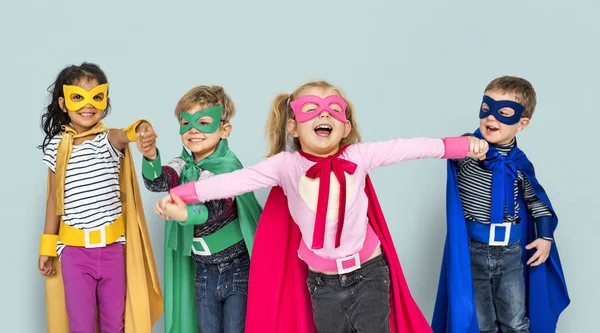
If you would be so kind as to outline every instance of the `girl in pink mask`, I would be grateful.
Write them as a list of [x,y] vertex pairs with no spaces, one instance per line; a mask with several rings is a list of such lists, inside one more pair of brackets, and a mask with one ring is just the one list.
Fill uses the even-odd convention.
[[[173,188],[171,194],[158,202],[154,210],[164,217],[185,222],[187,215],[186,203],[201,202],[229,197],[267,187],[273,187],[259,222],[251,259],[250,280],[246,332],[316,332],[431,332],[430,327],[411,296],[405,281],[393,243],[368,175],[375,168],[408,160],[427,158],[484,158],[488,148],[486,141],[470,137],[398,139],[373,143],[361,143],[353,107],[340,89],[325,81],[313,81],[302,85],[291,94],[281,94],[275,97],[267,125],[270,149],[267,159],[251,167]],[[289,143],[292,150],[285,150]]]

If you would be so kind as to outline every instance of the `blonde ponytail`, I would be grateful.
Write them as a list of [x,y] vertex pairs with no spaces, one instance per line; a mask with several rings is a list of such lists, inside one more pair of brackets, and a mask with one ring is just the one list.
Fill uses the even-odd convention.
[[279,93],[274,99],[271,106],[266,126],[266,132],[269,143],[269,152],[267,157],[275,155],[286,150],[287,138],[287,130],[286,126],[291,110],[289,103],[289,95],[284,93]]

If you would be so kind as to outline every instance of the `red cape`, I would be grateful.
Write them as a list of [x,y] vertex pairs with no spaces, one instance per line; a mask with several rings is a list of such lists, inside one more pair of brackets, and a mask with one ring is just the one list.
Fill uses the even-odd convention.
[[[299,259],[297,252],[301,239],[300,230],[290,215],[286,197],[281,187],[274,187],[270,193],[259,221],[255,237],[250,270],[248,302],[245,333],[316,333],[312,312],[311,301],[306,283],[308,275],[307,265]],[[380,240],[383,251],[389,263],[391,280],[390,291],[390,303],[391,307],[390,324],[392,333],[408,332],[413,333],[432,332],[428,323],[412,297],[406,283],[396,251],[375,192],[368,175],[366,179],[365,191],[369,199],[368,216],[371,225]]]

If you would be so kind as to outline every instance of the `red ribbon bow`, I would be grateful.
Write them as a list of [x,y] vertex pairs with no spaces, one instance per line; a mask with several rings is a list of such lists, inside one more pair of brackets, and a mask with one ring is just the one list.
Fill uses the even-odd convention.
[[308,160],[316,163],[306,172],[306,176],[313,179],[320,178],[317,210],[312,245],[312,249],[322,249],[324,244],[325,229],[326,223],[326,215],[327,211],[330,187],[330,173],[333,172],[340,185],[340,192],[337,229],[336,233],[335,248],[339,247],[344,222],[346,201],[346,179],[344,173],[352,174],[356,171],[357,165],[352,162],[338,158],[346,149],[347,145],[339,150],[336,154],[326,157],[319,157],[311,155],[301,151],[298,152]]

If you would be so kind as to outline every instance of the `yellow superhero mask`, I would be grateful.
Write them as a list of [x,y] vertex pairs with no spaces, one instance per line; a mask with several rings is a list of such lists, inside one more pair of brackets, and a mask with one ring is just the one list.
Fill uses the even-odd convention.
[[73,85],[63,85],[63,90],[66,107],[69,111],[78,111],[86,105],[89,104],[99,110],[103,111],[107,108],[108,100],[107,96],[108,88],[108,82],[97,86],[89,91],[81,87]]

